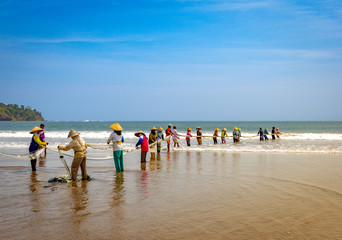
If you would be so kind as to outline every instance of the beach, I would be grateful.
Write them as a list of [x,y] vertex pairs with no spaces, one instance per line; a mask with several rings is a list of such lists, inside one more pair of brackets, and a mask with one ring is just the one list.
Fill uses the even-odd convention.
[[113,161],[88,161],[88,174],[95,179],[88,182],[66,183],[49,187],[48,179],[65,174],[65,170],[62,166],[56,154],[48,153],[47,159],[40,160],[37,174],[31,173],[28,163],[18,160],[1,159],[3,165],[0,169],[1,222],[0,229],[2,239],[160,239],[342,239],[342,231],[339,224],[342,219],[342,196],[341,177],[342,158],[340,154],[239,153],[179,151],[163,152],[159,160],[151,161],[141,166],[138,151],[124,155],[125,173],[115,174]]

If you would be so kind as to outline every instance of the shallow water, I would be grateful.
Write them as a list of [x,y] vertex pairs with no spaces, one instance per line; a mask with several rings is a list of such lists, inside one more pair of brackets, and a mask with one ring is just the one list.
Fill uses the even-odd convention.
[[69,183],[46,187],[50,178],[66,174],[56,154],[48,153],[47,158],[39,161],[39,167],[36,174],[31,173],[28,162],[4,158],[0,158],[0,200],[1,204],[0,239],[182,239],[342,239],[342,231],[340,224],[342,217],[342,191],[340,170],[342,166],[342,154],[291,154],[269,153],[247,153],[183,151],[162,152],[160,160],[149,161],[144,165],[140,164],[138,151],[127,154],[124,159],[125,172],[118,174],[114,173],[113,161],[88,161],[88,172],[95,180],[87,182]]

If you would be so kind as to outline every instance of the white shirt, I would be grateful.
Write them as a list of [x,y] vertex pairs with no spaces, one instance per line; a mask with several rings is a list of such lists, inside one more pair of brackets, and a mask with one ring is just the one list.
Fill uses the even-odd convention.
[[113,151],[118,151],[123,149],[122,146],[122,139],[123,135],[118,135],[117,133],[113,132],[112,132],[107,141],[108,145],[112,140],[113,144]]

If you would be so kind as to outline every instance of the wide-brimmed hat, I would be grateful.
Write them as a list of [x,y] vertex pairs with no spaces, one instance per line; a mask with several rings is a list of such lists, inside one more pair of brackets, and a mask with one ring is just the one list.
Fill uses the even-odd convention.
[[279,128],[276,128],[277,131]]
[[237,129],[237,127],[234,127],[233,130],[236,131]]
[[115,131],[122,131],[123,129],[120,125],[120,124],[116,122],[117,123],[112,124],[109,128]]
[[188,127],[187,131],[191,131],[193,129],[189,128]]
[[221,130],[225,131],[228,129],[224,128]]
[[38,131],[43,131],[43,129],[36,126],[30,131],[30,134],[32,134]]
[[144,134],[145,135],[143,131],[139,130],[141,131],[139,131],[134,134],[136,137],[140,137],[140,134]]
[[156,130],[158,129],[154,126],[151,128],[151,131]]
[[80,135],[80,133],[79,133],[75,130],[71,128],[71,129],[68,135],[68,138],[74,137]]
[[165,130],[161,127],[160,127],[156,130],[159,131],[163,131]]
[[215,131],[219,131],[219,128],[215,128],[214,132]]
[[268,128],[265,128],[265,130],[268,130]]
[[196,129],[201,129],[201,127],[197,127]]
[[236,130],[240,131],[243,129],[239,128]]

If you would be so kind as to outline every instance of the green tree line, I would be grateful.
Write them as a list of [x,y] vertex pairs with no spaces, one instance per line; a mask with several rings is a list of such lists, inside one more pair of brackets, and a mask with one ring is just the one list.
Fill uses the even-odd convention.
[[30,108],[32,107],[22,105],[12,104],[8,104],[0,103],[0,121],[44,121],[44,119],[42,116],[42,114],[35,109]]

